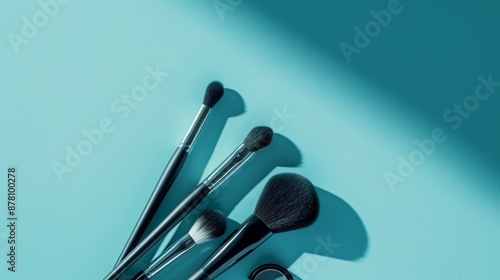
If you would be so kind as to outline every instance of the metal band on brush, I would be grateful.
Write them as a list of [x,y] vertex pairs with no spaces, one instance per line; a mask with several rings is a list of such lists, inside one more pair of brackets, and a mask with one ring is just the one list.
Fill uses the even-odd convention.
[[206,120],[211,110],[211,108],[205,105],[201,105],[201,106],[195,118],[191,124],[187,132],[178,147],[185,150],[186,152],[190,152],[198,135]]

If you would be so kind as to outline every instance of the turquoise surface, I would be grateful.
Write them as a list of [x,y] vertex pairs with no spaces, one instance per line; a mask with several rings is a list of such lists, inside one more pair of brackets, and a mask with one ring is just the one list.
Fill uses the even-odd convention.
[[[155,218],[156,223],[240,144],[250,129],[260,124],[272,127],[277,134],[271,146],[262,151],[209,198],[161,246],[185,233],[203,207],[218,208],[228,215],[231,229],[251,214],[265,182],[274,174],[293,171],[309,178],[317,188],[321,204],[321,215],[311,228],[276,235],[218,279],[244,279],[254,267],[266,262],[276,262],[288,268],[298,279],[401,280],[500,280],[500,202],[500,131],[500,38],[498,34],[500,1],[454,1],[265,1],[261,0],[169,1],[0,1],[0,91],[3,100],[0,115],[0,279],[24,280],[39,279],[100,280],[111,270],[164,167],[200,106],[206,85],[213,80],[221,80],[227,88],[225,96],[215,108],[181,174]],[[197,247],[154,279],[183,279],[201,264],[222,239]],[[9,249],[7,168],[16,167],[16,273],[9,271]],[[156,253],[152,250],[136,268],[145,264]]]

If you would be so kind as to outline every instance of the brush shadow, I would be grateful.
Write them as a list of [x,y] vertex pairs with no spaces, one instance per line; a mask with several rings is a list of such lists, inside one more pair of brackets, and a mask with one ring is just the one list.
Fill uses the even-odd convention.
[[[143,237],[150,233],[179,202],[201,181],[203,172],[211,157],[222,132],[228,120],[233,117],[241,115],[245,112],[245,104],[243,99],[240,94],[231,89],[225,88],[223,97],[214,107],[203,128],[200,133],[193,149],[187,159],[175,182],[170,189],[145,233]],[[131,268],[119,279],[128,280],[150,262],[160,244],[157,244],[147,253]],[[170,157],[170,154],[164,156],[167,161]]]

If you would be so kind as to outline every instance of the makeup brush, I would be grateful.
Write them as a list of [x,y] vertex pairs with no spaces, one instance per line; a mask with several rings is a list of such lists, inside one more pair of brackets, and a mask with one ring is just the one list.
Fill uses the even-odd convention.
[[178,146],[164,170],[142,213],[125,246],[121,253],[115,266],[131,251],[137,246],[156,212],[176,178],[184,163],[189,153],[193,147],[196,139],[214,105],[223,97],[224,87],[220,82],[214,81],[207,86],[202,105],[184,137],[182,141]]
[[253,128],[238,148],[200,184],[143,240],[103,279],[106,280],[116,280],[128,269],[135,263],[150,249],[158,242],[183,219],[212,191],[219,186],[250,158],[255,152],[267,146],[272,140],[273,132],[271,128],[261,126]]
[[274,234],[293,230],[305,227],[311,225],[317,218],[319,211],[319,201],[314,187],[309,180],[299,175],[290,173],[273,176],[269,181],[259,199],[253,215],[252,215],[245,221],[227,238],[205,262],[198,271],[188,278],[188,280],[207,280],[214,279],[250,253]]
[[226,223],[224,215],[220,211],[210,210],[205,210],[195,222],[187,234],[186,234],[164,251],[159,257],[154,260],[144,269],[135,276],[134,276],[133,280],[146,280],[150,279],[175,260],[189,250],[195,246],[209,241],[221,236],[224,234],[226,227]]

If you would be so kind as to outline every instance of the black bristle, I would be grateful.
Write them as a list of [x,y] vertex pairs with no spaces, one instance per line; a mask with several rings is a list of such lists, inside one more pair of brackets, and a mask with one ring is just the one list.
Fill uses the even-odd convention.
[[210,83],[207,87],[204,98],[203,103],[205,105],[211,108],[220,100],[223,95],[224,91],[224,87],[221,82],[215,81]]
[[202,214],[202,216],[205,221],[205,228],[209,231],[214,238],[222,236],[225,232],[226,228],[226,220],[224,215],[220,211],[216,210],[212,210],[208,209],[210,210],[205,210]]
[[291,173],[283,173],[272,177],[267,184],[260,197],[255,210],[255,214],[264,222],[273,233],[288,231],[305,227],[313,223],[316,219],[319,213],[319,200],[314,187],[308,179],[300,175]]
[[252,151],[256,151],[265,147],[271,143],[273,135],[273,131],[271,128],[263,126],[259,126],[252,129],[245,139],[243,143],[246,147]]
[[208,210],[204,211],[196,221],[191,229],[189,233],[198,244],[221,236],[225,233],[226,227],[226,220],[224,216],[220,211],[214,210]]

